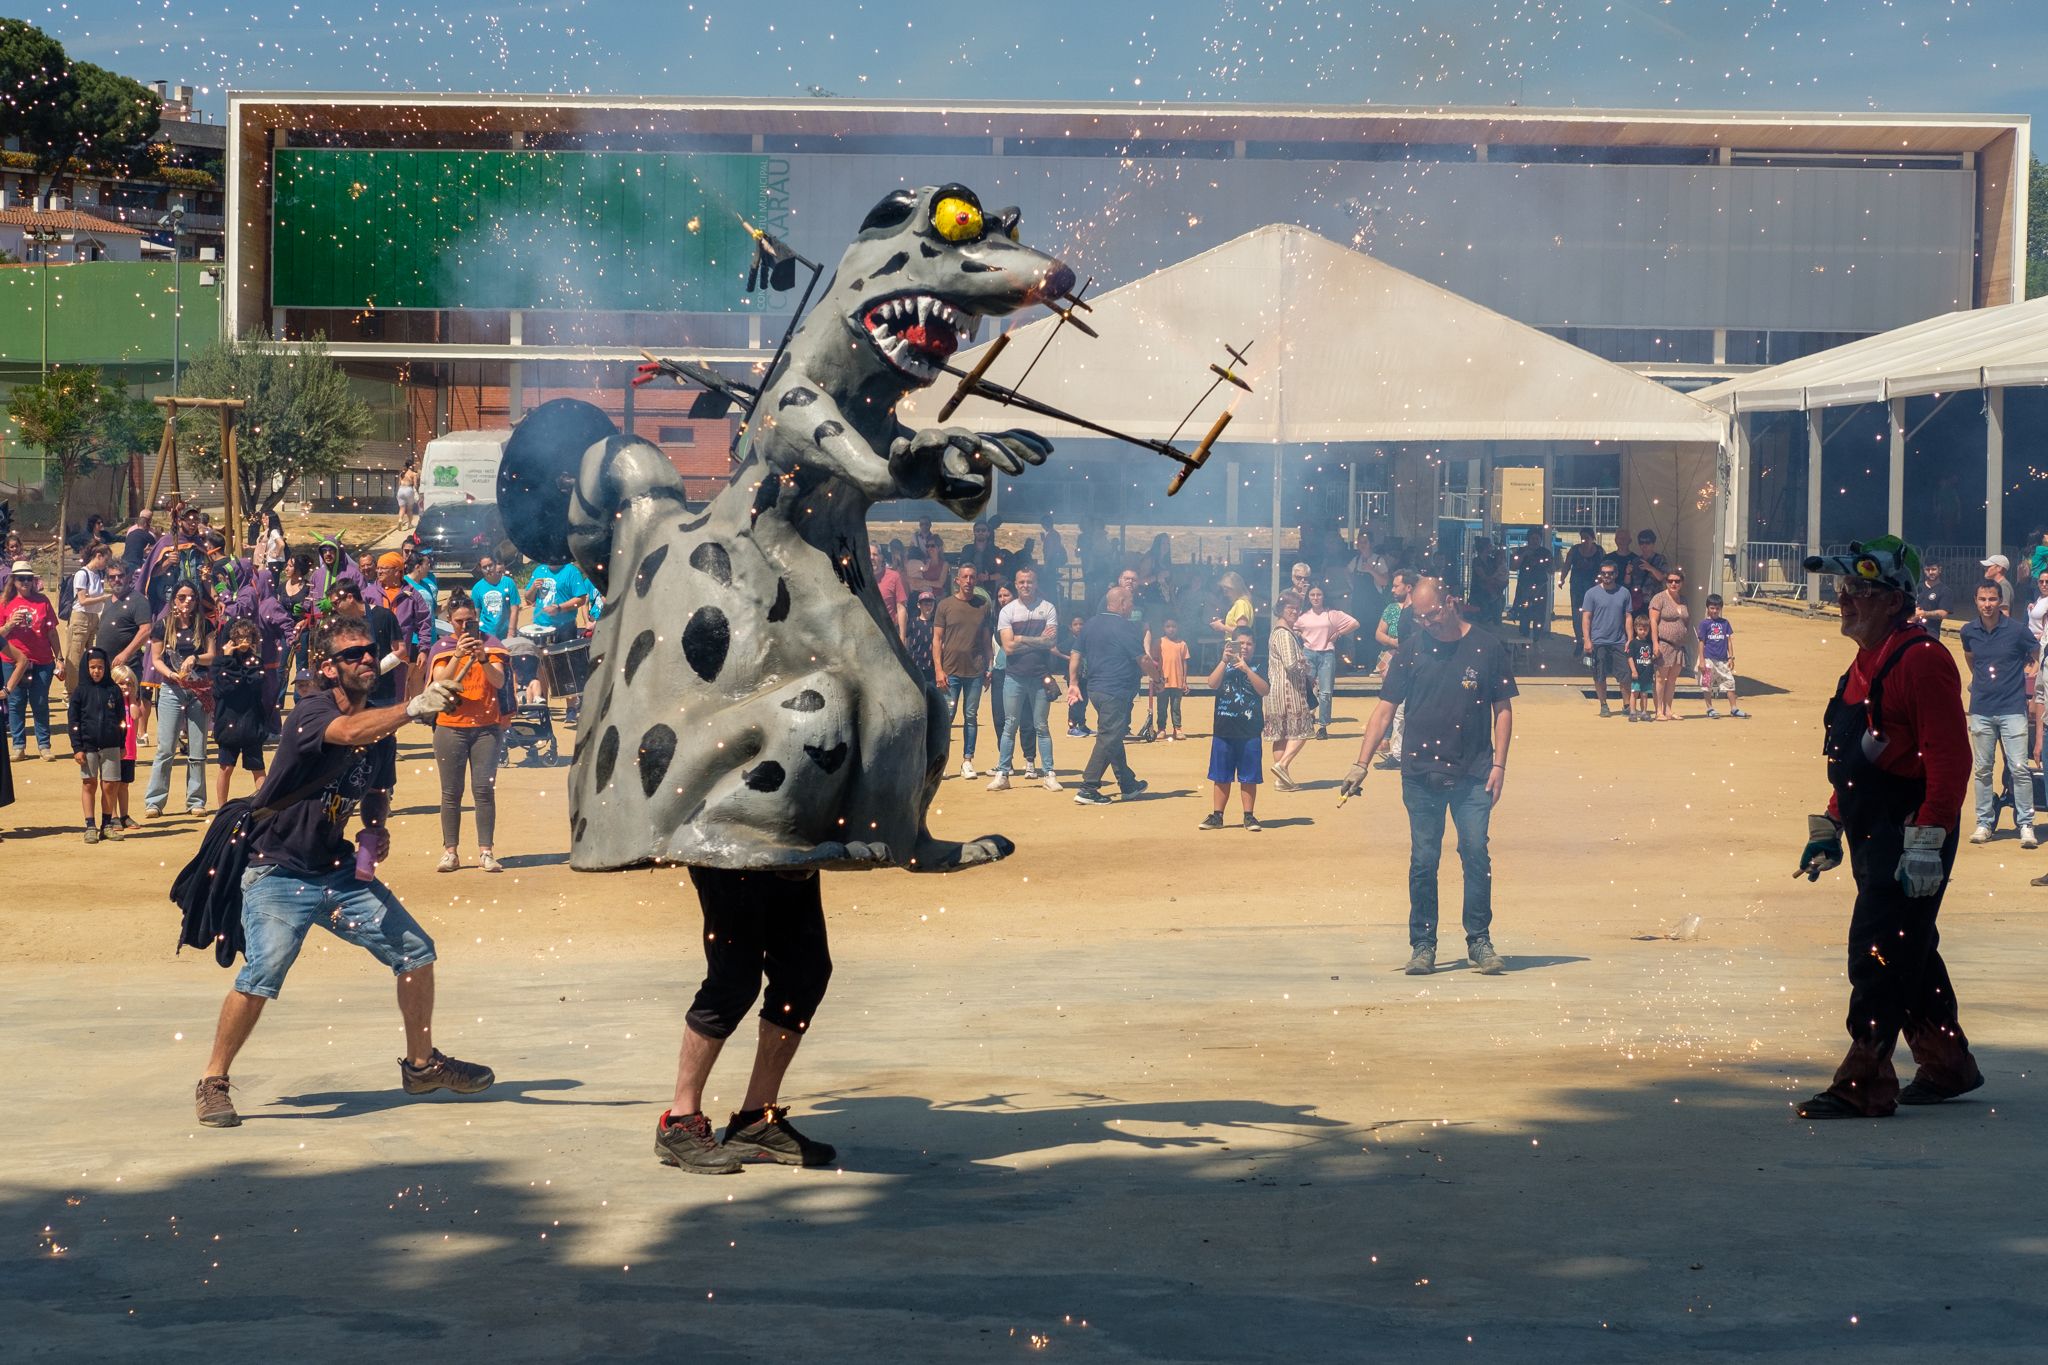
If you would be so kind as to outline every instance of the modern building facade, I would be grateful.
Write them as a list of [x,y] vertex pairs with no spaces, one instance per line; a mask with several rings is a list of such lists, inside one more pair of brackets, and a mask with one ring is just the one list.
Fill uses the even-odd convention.
[[[791,300],[746,289],[747,223],[763,225],[829,265],[877,198],[895,185],[957,181],[1024,213],[1025,234],[1107,288],[1126,283],[1271,222],[1296,224],[1602,356],[1681,386],[1702,384],[1947,312],[2015,300],[2022,286],[2028,121],[2015,117],[1087,104],[1039,104],[248,92],[231,95],[227,123],[229,254],[225,325],[294,340],[325,334],[339,358],[402,389],[414,447],[452,423],[503,426],[539,392],[583,391],[631,421],[627,382],[642,347],[743,367],[766,360]],[[674,414],[660,424],[691,435],[715,475],[717,441]],[[1348,488],[1371,452],[1333,452]],[[1589,448],[1583,482],[1598,482],[1600,451]]]

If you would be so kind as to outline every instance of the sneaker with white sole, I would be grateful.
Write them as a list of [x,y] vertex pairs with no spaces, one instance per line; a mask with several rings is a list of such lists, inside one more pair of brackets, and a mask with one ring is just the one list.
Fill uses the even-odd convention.
[[1984,844],[1989,842],[1993,836],[1990,827],[1979,825],[1970,837],[1969,842],[1973,844]]
[[1075,793],[1074,800],[1075,804],[1086,806],[1105,806],[1113,804],[1112,799],[1097,789],[1082,788]]
[[1010,790],[1011,786],[1010,775],[1006,772],[998,770],[987,786],[987,790],[994,792]]
[[972,780],[979,776],[970,760],[963,760],[960,775],[963,779]]
[[1045,790],[1056,792],[1063,790],[1063,786],[1052,772],[1046,771],[1039,780]]
[[2022,828],[2020,838],[2020,848],[2029,850],[2038,848],[2038,840],[2036,831],[2033,826],[2029,825]]

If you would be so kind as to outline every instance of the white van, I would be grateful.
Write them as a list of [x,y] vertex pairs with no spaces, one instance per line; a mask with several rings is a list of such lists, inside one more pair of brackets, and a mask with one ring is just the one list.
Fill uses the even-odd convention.
[[429,440],[421,457],[420,493],[422,509],[442,503],[473,501],[495,505],[499,463],[511,434],[510,429],[455,432]]

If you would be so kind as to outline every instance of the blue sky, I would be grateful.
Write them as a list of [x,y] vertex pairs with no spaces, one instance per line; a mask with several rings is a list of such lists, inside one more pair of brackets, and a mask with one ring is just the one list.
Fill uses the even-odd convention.
[[174,0],[83,0],[11,9],[60,37],[72,53],[144,80],[184,81],[207,89],[200,104],[218,118],[224,88],[569,91],[651,94],[833,94],[870,97],[1203,100],[1400,104],[1421,103],[2048,113],[2048,0],[1187,0],[1026,0],[1009,4],[882,0],[696,0],[532,0],[496,5],[411,0],[247,1],[235,6]]

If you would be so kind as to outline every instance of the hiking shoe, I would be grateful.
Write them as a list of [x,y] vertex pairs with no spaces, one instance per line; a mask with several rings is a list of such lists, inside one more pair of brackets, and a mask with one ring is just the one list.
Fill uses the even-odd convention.
[[1199,830],[1219,830],[1225,827],[1223,813],[1216,811],[1212,811],[1198,825]]
[[1005,791],[1011,789],[1010,775],[1006,772],[998,770],[986,788],[990,791]]
[[1243,829],[1247,832],[1259,832],[1263,831],[1263,826],[1254,814],[1246,813],[1243,817]]
[[1149,782],[1142,780],[1137,780],[1133,786],[1121,790],[1121,798],[1125,801],[1133,800],[1143,795],[1149,788]]
[[98,843],[101,838],[100,829],[95,825],[87,825],[84,829],[84,842],[89,845]]
[[447,1057],[437,1048],[432,1051],[427,1066],[416,1068],[405,1058],[400,1059],[402,1084],[405,1093],[418,1095],[446,1089],[463,1095],[482,1092],[494,1083],[495,1077],[491,1068]]
[[1040,784],[1044,789],[1055,792],[1063,790],[1063,786],[1049,769],[1040,777]]
[[1599,708],[1599,714],[1601,718],[1606,718],[1610,717],[1612,713],[1608,704],[1602,703]]
[[1505,969],[1504,961],[1489,940],[1482,939],[1468,947],[1468,957],[1475,971],[1480,974],[1490,975],[1501,974]]
[[112,841],[120,841],[124,836],[124,825],[111,820],[104,823],[101,827],[101,836],[103,840]]
[[2034,849],[2038,847],[2038,837],[2035,829],[2031,824],[2022,828],[2020,835],[2020,845],[2022,849]]
[[479,869],[485,873],[499,873],[503,872],[503,866],[492,853],[484,852],[479,854],[478,863]]
[[731,1115],[720,1148],[744,1160],[768,1160],[780,1164],[812,1168],[830,1165],[836,1160],[837,1152],[833,1146],[806,1138],[787,1119],[788,1107],[771,1104],[758,1110],[736,1112]]
[[436,865],[436,872],[441,873],[452,873],[458,870],[460,866],[459,855],[456,850],[446,850]]
[[1928,1105],[1941,1103],[1980,1088],[1984,1083],[1984,1078],[1980,1071],[1974,1073],[1972,1079],[1959,1088],[1951,1089],[1936,1086],[1917,1078],[1902,1089],[1898,1097],[1898,1103],[1909,1105]]
[[197,1120],[202,1126],[221,1128],[239,1126],[241,1120],[230,1096],[230,1082],[228,1076],[204,1076],[195,1087],[195,1108]]
[[1075,804],[1085,806],[1105,806],[1113,804],[1112,799],[1097,789],[1082,788],[1075,793],[1074,800]]
[[1285,767],[1276,764],[1271,770],[1271,774],[1274,784],[1279,790],[1288,791],[1293,791],[1299,788]]
[[1410,958],[1404,969],[1406,975],[1425,976],[1433,973],[1435,962],[1435,948],[1431,946],[1415,947]]
[[1992,839],[1992,831],[1988,826],[1978,825],[1968,841],[1973,844],[1986,844]]
[[971,760],[963,760],[960,772],[961,779],[974,780],[978,775]]
[[742,1168],[739,1159],[716,1143],[709,1120],[701,1112],[675,1119],[667,1110],[658,1119],[655,1151],[662,1164],[692,1173],[713,1174],[738,1173]]

